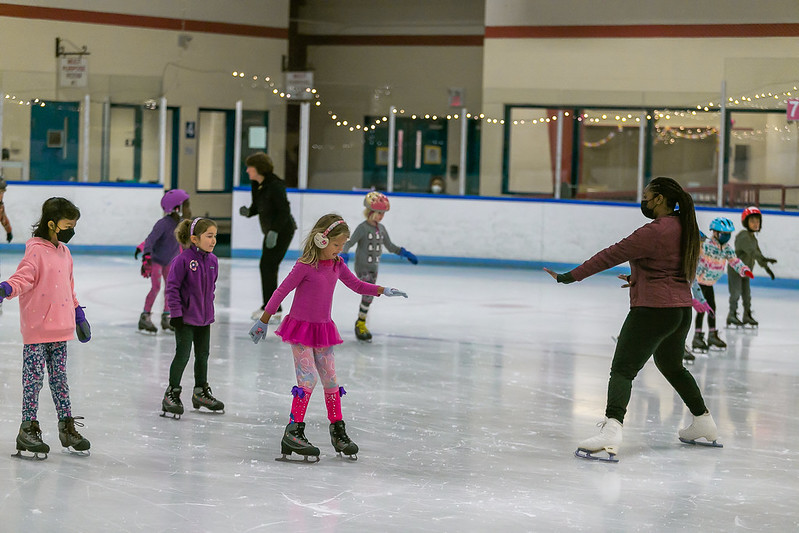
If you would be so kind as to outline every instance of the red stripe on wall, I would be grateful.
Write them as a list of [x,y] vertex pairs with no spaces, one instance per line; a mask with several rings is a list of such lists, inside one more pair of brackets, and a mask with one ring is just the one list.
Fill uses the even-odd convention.
[[283,39],[288,39],[288,29],[284,28],[180,19],[101,12],[10,4],[0,3],[0,16],[8,17],[96,24],[179,31],[195,32]]
[[486,27],[485,34],[486,38],[716,38],[729,37],[738,38],[761,37],[799,37],[799,24],[734,24],[696,25],[617,25],[595,26],[496,26]]
[[482,47],[484,39],[483,35],[303,35],[306,44],[314,46],[328,46],[332,45],[349,46],[473,46]]

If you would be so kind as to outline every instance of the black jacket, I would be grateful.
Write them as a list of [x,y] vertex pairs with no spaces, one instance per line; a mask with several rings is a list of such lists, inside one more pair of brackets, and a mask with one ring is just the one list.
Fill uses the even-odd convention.
[[268,174],[260,185],[256,181],[251,181],[252,191],[252,204],[249,208],[248,217],[258,215],[262,231],[265,235],[269,231],[275,231],[279,233],[296,230],[296,224],[290,212],[290,204],[287,197],[285,184],[283,180],[273,174]]

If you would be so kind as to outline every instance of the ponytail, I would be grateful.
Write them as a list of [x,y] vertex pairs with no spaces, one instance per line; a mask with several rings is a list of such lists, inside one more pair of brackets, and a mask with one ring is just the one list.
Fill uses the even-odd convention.
[[651,181],[648,187],[655,193],[663,195],[667,202],[667,206],[673,209],[677,207],[677,211],[681,224],[681,234],[680,247],[682,262],[682,274],[690,283],[694,280],[700,253],[699,229],[697,224],[694,203],[690,194],[683,189],[677,181],[667,177],[657,177]]

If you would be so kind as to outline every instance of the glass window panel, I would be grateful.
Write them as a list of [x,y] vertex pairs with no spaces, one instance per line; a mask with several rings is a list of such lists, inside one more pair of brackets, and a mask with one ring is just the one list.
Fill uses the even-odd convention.
[[641,125],[641,110],[584,109],[580,121],[580,177],[577,192],[577,197],[592,199],[619,200],[636,201],[637,191],[640,129]]
[[510,110],[510,124],[508,174],[508,191],[514,193],[553,194],[553,169],[554,147],[550,147],[550,139],[554,140],[556,136],[549,131],[555,131],[556,122],[552,121],[547,109],[543,108],[529,108],[515,107]]
[[651,176],[667,176],[675,179],[691,192],[696,203],[716,204],[718,172],[718,135],[721,113],[713,112],[672,110],[654,110],[655,129],[652,147],[652,155]]
[[197,191],[219,191],[225,189],[225,167],[227,124],[227,114],[223,111],[200,111],[198,125],[198,156]]

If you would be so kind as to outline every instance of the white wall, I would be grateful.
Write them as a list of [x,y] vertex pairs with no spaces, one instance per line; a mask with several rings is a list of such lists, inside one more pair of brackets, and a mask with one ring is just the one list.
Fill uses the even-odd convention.
[[[454,262],[465,259],[480,260],[516,261],[534,263],[546,262],[579,264],[599,250],[620,240],[646,222],[637,205],[629,205],[501,199],[469,199],[429,196],[391,195],[391,209],[383,221],[393,242],[420,256],[448,258]],[[289,192],[292,211],[299,227],[290,249],[298,251],[301,241],[319,217],[329,212],[341,213],[352,229],[363,220],[362,193]],[[764,219],[764,230],[758,237],[763,254],[779,258],[775,271],[782,278],[799,278],[799,216],[766,212]],[[263,237],[256,218],[233,217],[231,245],[235,255],[259,256]],[[699,209],[698,214],[699,227],[706,231],[712,219],[719,216],[729,217],[740,230],[740,210]],[[242,189],[233,192],[233,212],[237,213],[240,205],[249,205],[251,191]]]
[[70,245],[96,247],[129,246],[131,252],[147,236],[155,221],[163,215],[159,204],[164,191],[159,187],[146,186],[90,185],[38,185],[10,182],[4,198],[6,213],[12,225],[14,240],[12,244],[20,245],[32,236],[31,226],[40,219],[42,203],[50,197],[63,197],[74,203],[82,213],[75,229],[75,237],[70,241]]

